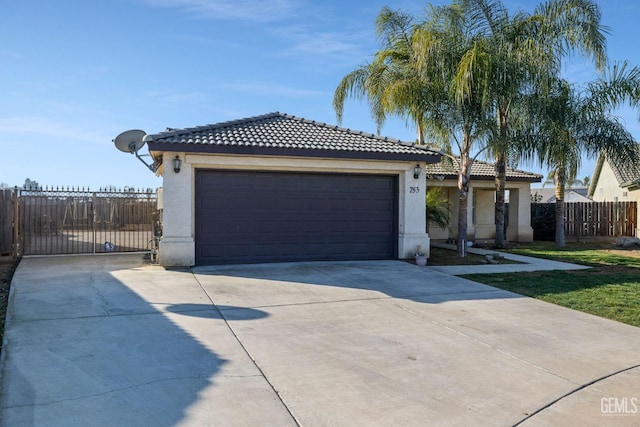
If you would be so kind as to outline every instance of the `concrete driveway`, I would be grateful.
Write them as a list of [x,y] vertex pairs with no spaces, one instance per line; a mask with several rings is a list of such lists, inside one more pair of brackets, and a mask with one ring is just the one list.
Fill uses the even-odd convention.
[[278,264],[210,267],[179,271],[144,264],[140,255],[125,255],[24,258],[14,277],[2,356],[1,426],[259,426],[488,425],[640,425],[640,329],[628,326],[470,282],[428,267],[423,268],[398,261]]

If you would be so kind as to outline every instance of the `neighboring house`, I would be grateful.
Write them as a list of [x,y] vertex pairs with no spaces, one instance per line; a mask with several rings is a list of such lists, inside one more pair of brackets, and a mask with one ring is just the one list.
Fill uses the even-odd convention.
[[[565,189],[564,202],[569,203],[584,202],[586,203],[594,201],[588,197],[588,187],[574,187],[569,189]],[[531,199],[537,203],[555,203],[556,200],[555,195],[555,188],[536,188],[531,190]]]
[[[427,252],[430,244],[425,222],[425,164],[441,161],[440,153],[399,141],[279,113],[216,124],[169,131],[145,136],[151,155],[163,164],[157,171],[163,178],[162,217],[164,233],[160,243],[159,256],[162,265],[171,266],[313,260],[349,260],[388,259],[412,257],[420,245]],[[180,166],[174,171],[174,159]]]
[[[601,202],[637,202],[640,207],[640,164],[624,167],[613,162],[605,155],[600,155],[596,163],[591,184],[589,188],[589,195],[594,201]],[[636,235],[640,235],[640,224],[636,231]],[[640,144],[636,147],[640,152]]]
[[[624,167],[614,164],[606,155],[600,155],[596,163],[591,184],[589,188],[589,195],[595,201],[640,201],[640,165],[636,165]],[[640,151],[640,144],[637,149]]]
[[[472,165],[469,196],[468,201],[468,224],[467,235],[469,241],[491,240],[495,238],[495,173],[493,164],[477,160]],[[531,210],[530,187],[531,183],[542,181],[542,175],[513,169],[507,167],[507,180],[506,187],[509,204],[508,218],[509,222],[506,232],[506,240],[518,242],[533,242],[533,230],[531,226]],[[429,228],[430,239],[457,239],[457,231],[459,196],[457,184],[458,176],[457,165],[445,158],[441,163],[426,165],[427,187],[441,187],[450,207],[451,217],[449,229],[443,229],[431,224]]]

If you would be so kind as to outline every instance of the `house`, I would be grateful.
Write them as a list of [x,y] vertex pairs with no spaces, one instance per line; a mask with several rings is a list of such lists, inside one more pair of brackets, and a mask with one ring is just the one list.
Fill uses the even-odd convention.
[[280,113],[270,114],[210,125],[168,131],[144,136],[155,162],[163,162],[158,171],[163,177],[162,217],[163,233],[159,248],[160,263],[166,266],[185,266],[230,263],[248,263],[311,260],[351,260],[403,258],[413,256],[419,246],[427,252],[430,244],[425,222],[425,165],[440,161],[440,152],[390,138],[386,138]]
[[[640,207],[640,164],[623,166],[615,163],[605,155],[601,154],[597,160],[588,194],[595,202],[637,202]],[[636,235],[640,235],[640,225],[637,226]],[[640,144],[636,148],[640,153]],[[640,213],[636,212],[636,219]]]
[[[588,196],[588,187],[574,187],[565,189],[564,200],[565,203],[578,203],[576,202],[588,203],[593,201]],[[536,203],[555,203],[556,200],[555,195],[555,188],[533,188],[531,192],[532,201]]]
[[[477,159],[472,165],[468,203],[468,222],[467,237],[469,241],[491,240],[495,238],[495,174],[494,165]],[[517,242],[533,242],[533,230],[531,226],[531,213],[530,184],[542,181],[542,175],[509,168],[505,172],[507,177],[506,186],[507,196],[509,201],[508,214],[509,221],[506,231],[507,240]],[[447,201],[451,215],[449,228],[445,229],[430,224],[429,233],[431,239],[457,239],[457,233],[459,194],[457,183],[458,177],[458,170],[457,163],[444,159],[441,163],[427,165],[425,172],[427,177],[427,187],[441,187],[443,196]]]

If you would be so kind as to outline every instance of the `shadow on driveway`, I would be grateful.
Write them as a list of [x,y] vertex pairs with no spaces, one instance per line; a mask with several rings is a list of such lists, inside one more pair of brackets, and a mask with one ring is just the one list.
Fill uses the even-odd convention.
[[[435,304],[452,301],[523,298],[520,295],[459,278],[427,268],[399,261],[358,261],[356,262],[309,262],[270,264],[210,266],[196,267],[192,269],[195,276],[217,278],[215,290],[217,304],[226,304],[234,306],[259,307],[297,303],[313,303],[357,299],[384,298],[390,297]],[[207,281],[203,280],[203,286],[207,287]]]
[[[290,423],[289,416],[228,329],[218,310],[210,302],[190,273],[168,271],[143,264],[141,255],[112,255],[106,256],[84,256],[24,258],[14,276],[6,327],[2,366],[1,426],[152,426],[205,425],[230,419],[242,419],[237,406],[229,403],[229,392],[239,388],[247,391],[246,398],[255,400],[254,405],[268,413],[275,406],[276,420],[284,424]],[[253,309],[243,311],[246,320],[266,317],[266,313]],[[262,418],[250,413],[244,415],[247,422],[258,421]]]

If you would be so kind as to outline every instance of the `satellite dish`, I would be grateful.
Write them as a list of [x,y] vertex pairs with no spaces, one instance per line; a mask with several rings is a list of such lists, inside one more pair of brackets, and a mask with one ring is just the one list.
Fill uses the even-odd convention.
[[143,147],[145,143],[144,139],[147,134],[143,130],[130,130],[120,133],[113,141],[116,147],[121,151],[133,154],[154,173],[158,170],[161,162],[155,161],[151,164],[147,164],[137,152]]
[[138,150],[143,147],[145,143],[142,139],[146,136],[146,132],[139,130],[130,130],[120,133],[113,141],[115,145],[120,151],[127,152],[132,154],[137,153]]

